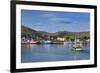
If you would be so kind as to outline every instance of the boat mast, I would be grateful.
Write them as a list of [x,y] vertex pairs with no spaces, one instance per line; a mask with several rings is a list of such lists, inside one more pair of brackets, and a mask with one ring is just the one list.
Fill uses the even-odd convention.
[[75,38],[75,48],[77,44],[76,43],[76,35]]

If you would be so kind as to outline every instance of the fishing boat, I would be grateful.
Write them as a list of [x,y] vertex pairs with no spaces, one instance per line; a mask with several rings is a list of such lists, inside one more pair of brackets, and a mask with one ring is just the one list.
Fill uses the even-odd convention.
[[44,44],[52,44],[53,42],[49,40],[42,40],[41,43]]
[[22,44],[39,44],[39,41],[31,40],[25,40],[27,41],[23,41]]
[[81,51],[82,50],[82,46],[83,46],[81,41],[75,39],[74,45],[73,46],[73,50],[77,51]]

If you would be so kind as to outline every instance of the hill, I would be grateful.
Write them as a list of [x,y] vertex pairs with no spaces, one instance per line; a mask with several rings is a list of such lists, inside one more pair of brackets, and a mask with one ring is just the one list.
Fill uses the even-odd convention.
[[87,32],[75,32],[65,31],[61,31],[53,33],[51,33],[43,31],[37,31],[33,29],[26,27],[22,25],[21,28],[21,33],[22,37],[25,36],[32,36],[33,38],[33,36],[37,38],[35,39],[48,39],[52,37],[53,38],[61,37],[64,38],[68,39],[73,37],[82,38],[80,39],[86,38],[90,38],[90,32],[89,31]]

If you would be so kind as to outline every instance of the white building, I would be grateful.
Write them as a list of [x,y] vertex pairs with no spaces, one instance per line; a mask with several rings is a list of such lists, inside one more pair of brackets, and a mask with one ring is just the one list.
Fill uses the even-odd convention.
[[61,41],[65,41],[65,38],[58,37],[57,40]]

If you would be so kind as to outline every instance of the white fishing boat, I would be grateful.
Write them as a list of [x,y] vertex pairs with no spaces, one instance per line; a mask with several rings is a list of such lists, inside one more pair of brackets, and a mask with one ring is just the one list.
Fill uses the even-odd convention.
[[53,42],[49,40],[42,40],[41,43],[44,44],[52,44]]
[[75,40],[73,47],[73,50],[78,51],[82,50],[83,44],[82,46],[82,42],[76,39]]
[[39,44],[39,41],[33,40],[26,40],[21,42],[23,44]]

